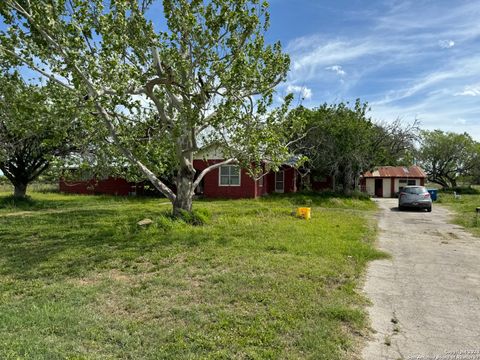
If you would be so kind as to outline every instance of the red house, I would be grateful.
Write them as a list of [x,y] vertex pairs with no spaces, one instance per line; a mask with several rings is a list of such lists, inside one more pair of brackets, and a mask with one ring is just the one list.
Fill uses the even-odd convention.
[[87,180],[77,181],[65,181],[64,179],[60,179],[59,184],[59,192],[67,193],[97,195],[103,194],[110,195],[119,195],[123,196],[134,195],[144,195],[144,190],[145,183],[143,182],[135,183],[137,182],[130,182],[122,178],[114,177],[109,177],[105,179],[97,179],[95,178]]
[[[224,165],[219,168],[213,170],[206,174],[197,190],[195,194],[209,198],[254,198],[271,193],[288,193],[297,191],[297,185],[299,181],[295,169],[289,165],[285,165],[277,172],[270,172],[266,173],[258,180],[251,178],[245,169],[241,169],[239,165]],[[109,177],[105,179],[92,179],[80,181],[66,181],[62,179],[58,182],[60,191],[65,193],[88,194],[92,195],[96,194],[119,195],[146,195],[146,182],[130,182],[122,178],[114,177]],[[223,159],[207,159],[209,160],[195,159],[194,166],[198,174],[207,167],[213,164],[223,161]]]
[[[272,171],[264,174],[258,181],[249,176],[246,170],[241,168],[237,165],[223,165],[219,168],[213,170],[206,174],[196,192],[198,195],[202,195],[209,198],[254,198],[271,193],[288,193],[297,191],[297,174],[293,167],[286,165],[276,172]],[[205,160],[197,159],[193,162],[198,174],[207,167],[220,162],[224,159],[211,159]]]

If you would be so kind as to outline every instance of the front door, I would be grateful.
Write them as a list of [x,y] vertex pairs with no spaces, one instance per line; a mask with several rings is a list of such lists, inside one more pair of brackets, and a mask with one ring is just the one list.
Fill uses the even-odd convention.
[[383,197],[383,179],[375,179],[375,196],[379,197]]
[[279,171],[275,173],[275,192],[282,193],[284,192],[284,171]]

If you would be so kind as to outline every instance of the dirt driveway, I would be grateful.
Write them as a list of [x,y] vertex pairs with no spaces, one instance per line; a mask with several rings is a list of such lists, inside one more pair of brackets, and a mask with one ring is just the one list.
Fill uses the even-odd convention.
[[[480,359],[480,239],[473,237],[458,226],[448,223],[452,215],[446,208],[434,205],[432,213],[417,211],[397,211],[397,199],[378,199],[381,210],[379,217],[379,247],[392,255],[391,259],[376,261],[369,266],[364,290],[373,303],[369,310],[373,328],[376,332],[364,350],[363,355],[364,360],[391,359]],[[458,355],[445,356],[446,351]]]

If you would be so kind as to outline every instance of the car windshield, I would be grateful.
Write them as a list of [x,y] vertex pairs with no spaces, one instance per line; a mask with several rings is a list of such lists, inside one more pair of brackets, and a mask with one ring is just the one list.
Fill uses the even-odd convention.
[[404,192],[410,194],[422,194],[426,192],[426,189],[423,187],[408,187],[403,189]]

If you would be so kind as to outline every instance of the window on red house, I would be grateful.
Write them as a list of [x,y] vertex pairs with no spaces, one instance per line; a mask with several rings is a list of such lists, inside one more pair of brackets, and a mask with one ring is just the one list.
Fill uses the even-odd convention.
[[240,167],[236,165],[224,165],[220,167],[220,171],[219,184],[221,186],[240,186]]

